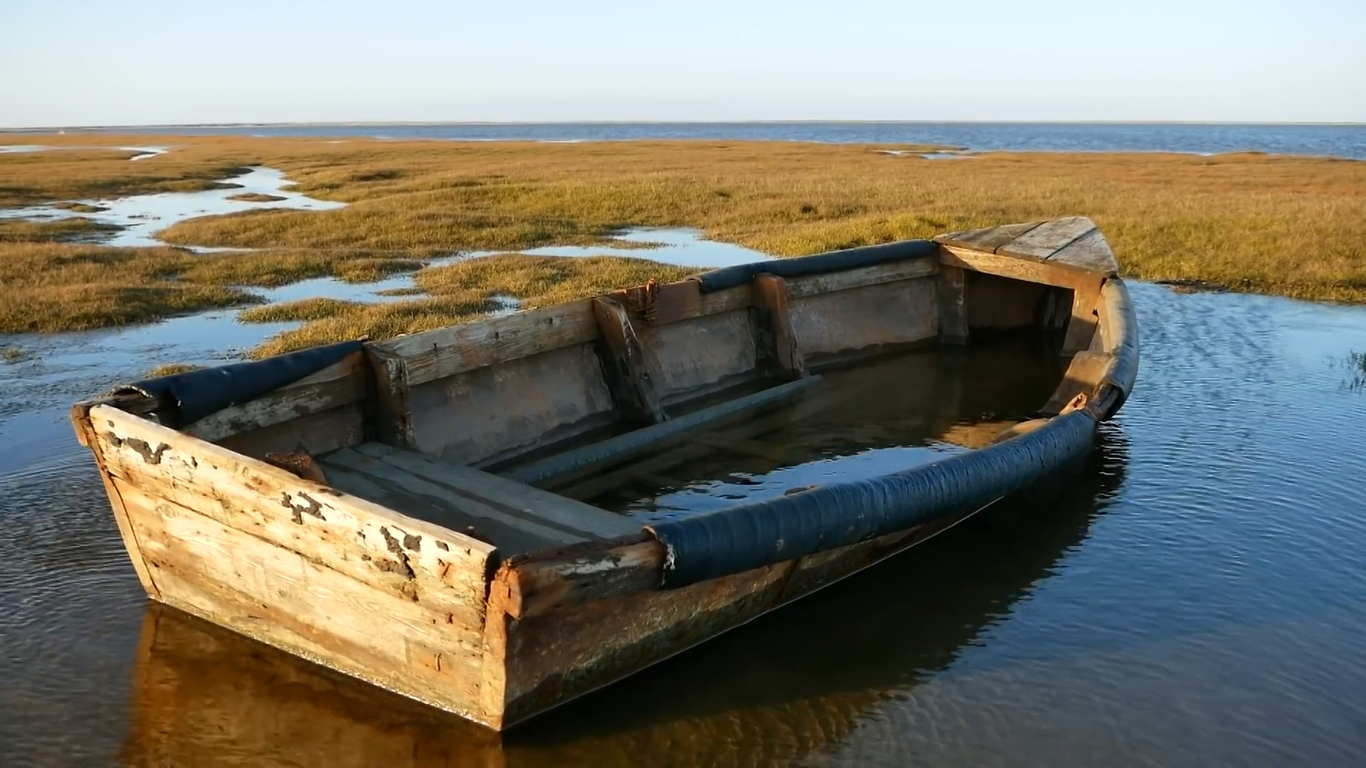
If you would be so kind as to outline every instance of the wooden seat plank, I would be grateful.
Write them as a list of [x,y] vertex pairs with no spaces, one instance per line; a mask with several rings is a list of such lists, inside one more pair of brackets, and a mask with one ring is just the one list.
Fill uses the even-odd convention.
[[943,244],[956,246],[993,253],[999,248],[1045,223],[1041,221],[1037,221],[942,234],[935,237],[934,241]]
[[587,538],[610,538],[639,532],[640,526],[624,516],[493,474],[448,462],[423,454],[378,443],[367,443],[355,448],[357,452],[481,500],[495,507],[540,520],[547,524],[583,534]]
[[1087,217],[1064,217],[1047,222],[998,247],[995,253],[1040,260],[1046,260],[1054,254],[1095,229],[1096,225]]
[[1115,276],[1118,272],[1118,262],[1109,244],[1100,229],[1096,228],[1054,253],[1047,261],[1061,263],[1096,273],[1106,277]]

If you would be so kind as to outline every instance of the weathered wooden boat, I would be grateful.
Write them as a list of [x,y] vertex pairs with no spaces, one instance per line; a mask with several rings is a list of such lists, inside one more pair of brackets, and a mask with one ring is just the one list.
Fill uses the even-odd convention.
[[[929,538],[1006,496],[1076,468],[1092,447],[1098,422],[1115,415],[1134,384],[1138,366],[1137,330],[1130,299],[1105,238],[1090,220],[1074,216],[723,269],[671,284],[650,284],[588,299],[380,342],[353,342],[131,384],[73,407],[78,438],[93,451],[133,566],[150,597],[279,648],[500,730],[666,658]],[[745,453],[774,469],[827,456],[829,449],[807,435],[765,443],[755,438],[812,422],[837,429],[823,413],[887,408],[891,398],[935,400],[936,378],[907,375],[931,367],[916,350],[986,344],[998,337],[1024,337],[1056,363],[1041,407],[1006,422],[936,418],[875,420],[886,445],[915,430],[970,446],[863,477],[777,487],[694,514],[623,515],[601,500],[630,485],[676,486],[680,466]],[[894,360],[892,387],[860,389],[858,372]],[[975,379],[1012,389],[1008,371]]]

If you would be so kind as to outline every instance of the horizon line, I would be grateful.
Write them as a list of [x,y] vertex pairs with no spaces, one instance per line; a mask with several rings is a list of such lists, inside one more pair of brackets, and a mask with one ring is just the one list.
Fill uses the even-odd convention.
[[0,133],[37,133],[70,130],[77,131],[106,131],[123,129],[226,128],[244,128],[357,126],[537,126],[572,125],[760,125],[793,124],[900,125],[916,124],[927,125],[967,124],[972,125],[1192,125],[1366,127],[1366,121],[1266,121],[1182,120],[1041,120],[869,119],[837,119],[795,118],[791,119],[700,120],[646,120],[624,119],[602,120],[381,120],[268,121],[177,123],[145,123],[31,126],[0,126]]

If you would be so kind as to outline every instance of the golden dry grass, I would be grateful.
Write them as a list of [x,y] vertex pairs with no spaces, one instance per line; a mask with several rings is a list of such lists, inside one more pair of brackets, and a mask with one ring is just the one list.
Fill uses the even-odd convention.
[[353,312],[365,305],[360,302],[321,297],[287,302],[283,302],[245,309],[236,314],[239,322],[254,323],[268,323],[302,321],[315,321]]
[[[577,144],[344,141],[215,137],[167,139],[176,146],[167,154],[130,164],[118,152],[84,150],[0,156],[0,205],[214,184],[243,165],[282,168],[304,193],[350,205],[327,212],[267,210],[189,220],[161,235],[174,243],[274,249],[260,254],[200,257],[197,264],[145,276],[145,283],[173,279],[202,285],[275,284],[325,274],[345,274],[357,280],[415,266],[417,259],[473,249],[508,250],[548,244],[591,244],[630,226],[692,226],[712,237],[780,255],[795,255],[964,229],[1067,215],[1088,215],[1101,225],[1131,278],[1191,281],[1305,298],[1366,302],[1366,162],[1242,153],[1210,157],[1164,154],[991,153],[970,159],[945,161],[889,156],[873,146],[696,141]],[[491,289],[532,300],[557,300],[626,284],[582,274],[547,288],[516,258],[500,257],[460,273],[423,272],[418,281],[432,299],[347,310],[271,344],[271,350],[351,335],[382,336],[432,326],[485,311]],[[645,271],[664,279],[670,268],[653,265]],[[90,144],[85,136],[49,140]],[[102,136],[110,144],[137,140]],[[65,269],[55,262],[36,271]]]
[[[426,298],[381,304],[341,306],[350,303],[313,300],[280,305],[282,314],[273,316],[271,305],[244,311],[258,318],[313,320],[300,328],[284,332],[252,352],[252,356],[261,357],[337,340],[363,337],[387,338],[468,321],[500,308],[499,296],[516,296],[526,310],[611,291],[619,287],[642,284],[652,277],[667,281],[695,273],[695,269],[663,265],[643,259],[616,257],[563,258],[502,254],[423,269],[414,278],[418,287],[430,295]],[[320,320],[305,316],[317,312]]]

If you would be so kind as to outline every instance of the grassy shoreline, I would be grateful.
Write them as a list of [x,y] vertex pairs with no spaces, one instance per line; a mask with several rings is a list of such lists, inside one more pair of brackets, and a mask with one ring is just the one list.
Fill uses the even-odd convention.
[[[252,301],[244,286],[273,285],[326,275],[361,281],[420,267],[427,258],[467,250],[511,251],[552,244],[592,245],[631,226],[696,227],[709,236],[784,257],[982,226],[1078,214],[1093,217],[1111,240],[1128,277],[1366,304],[1366,162],[1244,153],[1213,156],[1151,154],[986,153],[961,162],[918,158],[933,147],[765,142],[649,141],[570,144],[403,141],[167,137],[170,152],[132,164],[128,152],[83,149],[0,155],[0,207],[212,187],[249,165],[282,169],[301,193],[349,205],[327,212],[269,209],[187,220],[159,233],[168,243],[265,249],[251,253],[195,255],[176,248],[116,249],[62,242],[89,225],[6,225],[0,233],[6,295],[0,299],[0,331],[51,331],[144,321],[180,312]],[[449,288],[455,265],[422,269],[416,278],[426,297],[375,306],[329,306],[303,328],[263,347],[273,352],[351,332],[379,337],[462,320],[487,312],[494,292],[517,296],[529,307],[671,273],[668,266],[599,259],[589,270],[558,259],[558,282],[550,290],[523,275],[526,257],[499,256],[473,272],[483,284]],[[78,137],[24,136],[24,142],[78,145],[129,143],[128,137],[84,135]]]

